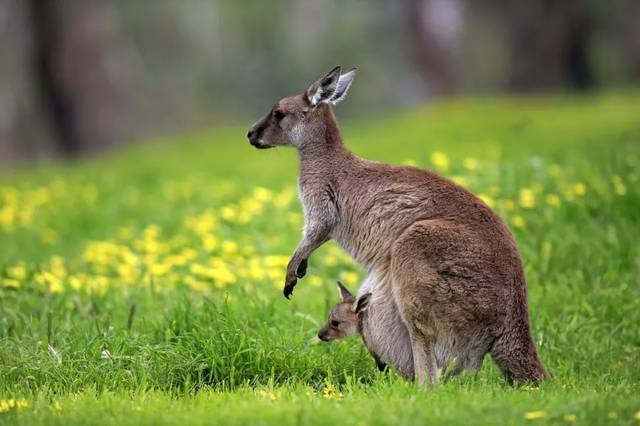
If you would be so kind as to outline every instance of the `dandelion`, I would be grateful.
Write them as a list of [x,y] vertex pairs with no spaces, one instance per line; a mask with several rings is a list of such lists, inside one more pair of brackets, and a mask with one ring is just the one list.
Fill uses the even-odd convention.
[[8,275],[16,280],[22,281],[26,278],[27,272],[27,271],[26,267],[24,263],[20,263],[14,267],[10,267],[6,270]]
[[263,390],[265,389],[262,389],[258,390],[258,395],[266,399],[271,399],[269,400],[274,401],[278,399],[276,395],[271,391]]
[[3,281],[3,287],[8,288],[12,288],[17,289],[21,287],[21,285],[19,281],[11,278],[5,278]]
[[482,193],[477,196],[482,200],[482,201],[490,207],[494,207],[495,203],[493,198],[486,194]]
[[221,209],[221,217],[225,220],[229,221],[233,221],[237,217],[237,213],[235,209],[230,206],[226,206]]
[[556,207],[560,206],[561,202],[561,200],[559,196],[555,194],[548,194],[545,198],[547,204],[552,207]]
[[519,199],[519,203],[521,207],[526,208],[533,208],[535,205],[535,196],[533,190],[528,188],[523,188],[520,190]]
[[437,168],[443,171],[444,171],[448,170],[449,164],[449,159],[445,153],[438,151],[432,153],[430,159],[432,164]]
[[516,228],[523,229],[525,226],[525,221],[523,217],[518,215],[515,215],[511,220],[511,224]]
[[574,414],[568,414],[564,416],[564,420],[569,423],[573,423],[574,422],[577,420],[577,416]]
[[343,279],[346,285],[355,285],[358,281],[358,276],[356,273],[352,272],[346,272],[344,273],[343,274]]
[[534,420],[543,419],[547,416],[546,415],[545,411],[532,411],[534,412],[529,412],[525,413],[524,418],[526,420]]
[[335,256],[331,255],[326,255],[323,259],[323,263],[327,266],[331,267],[337,265],[337,259]]
[[468,183],[468,179],[464,176],[457,175],[450,178],[455,183],[461,186],[466,186]]
[[234,254],[238,252],[238,245],[235,241],[231,241],[227,240],[222,242],[222,249],[224,254],[229,255]]
[[463,160],[463,167],[467,170],[471,172],[476,170],[478,166],[478,162],[475,158],[468,157]]
[[514,201],[512,200],[504,200],[503,204],[503,208],[507,211],[511,211],[515,209],[516,205]]
[[325,386],[323,390],[323,397],[327,398],[331,398],[335,396],[336,394],[336,390],[334,386],[335,385],[329,384]]
[[272,195],[271,191],[265,188],[261,187],[256,187],[253,192],[253,196],[256,200],[261,202],[265,202],[271,199]]
[[312,275],[307,278],[308,283],[312,286],[317,287],[318,287],[322,285],[322,280],[319,276],[315,275]]
[[586,186],[584,183],[578,182],[580,183],[576,183],[573,187],[573,190],[576,196],[584,196],[586,192]]
[[614,187],[614,191],[616,195],[620,196],[624,196],[626,193],[626,187],[619,175],[618,177],[617,175],[612,177],[612,182]]

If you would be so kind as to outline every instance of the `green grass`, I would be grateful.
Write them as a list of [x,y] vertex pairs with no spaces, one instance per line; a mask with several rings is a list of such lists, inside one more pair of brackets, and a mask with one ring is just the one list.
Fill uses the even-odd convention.
[[[357,153],[371,159],[433,167],[484,197],[512,226],[525,263],[534,336],[552,379],[537,389],[508,386],[488,357],[479,374],[467,374],[425,391],[393,374],[379,374],[359,339],[323,344],[315,336],[330,306],[338,301],[333,282],[340,277],[354,289],[364,274],[331,242],[310,258],[309,275],[299,283],[291,302],[281,296],[286,261],[299,239],[301,224],[300,206],[295,195],[297,160],[294,150],[254,151],[243,137],[245,128],[232,127],[140,144],[125,151],[72,164],[46,164],[4,173],[0,178],[0,424],[342,424],[346,425],[413,424],[632,424],[640,423],[640,119],[640,104],[636,93],[573,97],[461,100],[344,125],[345,142]],[[21,408],[9,406],[21,399]]]

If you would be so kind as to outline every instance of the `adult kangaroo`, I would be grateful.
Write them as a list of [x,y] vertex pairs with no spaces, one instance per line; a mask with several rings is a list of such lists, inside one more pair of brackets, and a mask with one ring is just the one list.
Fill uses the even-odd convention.
[[399,347],[411,353],[415,377],[421,384],[436,383],[438,366],[447,365],[449,360],[455,359],[452,374],[480,368],[485,355],[489,353],[508,380],[538,384],[547,374],[535,348],[529,324],[526,284],[521,259],[512,234],[502,219],[478,198],[462,187],[431,171],[370,161],[357,157],[343,145],[332,107],[344,99],[356,73],[354,68],[341,75],[341,67],[336,67],[301,94],[281,99],[266,116],[253,125],[247,135],[252,146],[262,149],[283,145],[297,147],[300,163],[298,185],[305,218],[303,236],[287,267],[284,294],[288,299],[298,280],[306,274],[307,260],[314,250],[330,239],[334,239],[369,273],[358,294],[372,293],[367,312],[369,323],[377,324],[370,337],[371,344],[382,359],[395,357]]

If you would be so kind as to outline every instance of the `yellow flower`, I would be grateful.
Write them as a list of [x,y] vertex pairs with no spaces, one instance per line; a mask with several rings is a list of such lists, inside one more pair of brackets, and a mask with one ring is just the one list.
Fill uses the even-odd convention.
[[355,285],[358,281],[358,276],[356,273],[352,272],[346,272],[342,274],[342,276],[345,283],[345,284],[350,285]]
[[27,271],[26,267],[23,263],[19,263],[19,264],[13,267],[9,267],[7,270],[8,275],[13,278],[20,281],[24,280],[26,277]]
[[612,182],[614,186],[614,191],[616,195],[620,196],[624,196],[626,193],[626,187],[619,176],[613,176],[612,178]]
[[532,420],[543,419],[546,417],[546,413],[543,411],[532,411],[534,412],[529,412],[525,413],[524,418],[527,420]]
[[445,171],[448,169],[449,165],[449,159],[446,154],[442,152],[437,151],[432,153],[430,158],[432,163],[433,164],[439,169]]
[[307,279],[307,281],[311,286],[318,287],[322,285],[322,280],[319,276],[315,275],[310,275]]
[[463,160],[463,166],[466,170],[471,171],[477,170],[478,162],[476,159],[469,157],[468,157]]
[[549,206],[556,207],[560,206],[561,202],[561,200],[559,196],[555,194],[548,194],[545,199],[546,199],[546,202]]
[[231,206],[226,206],[222,208],[221,213],[221,217],[224,219],[228,221],[233,221],[237,216],[236,210]]
[[458,175],[451,177],[451,180],[457,184],[461,186],[466,186],[468,182],[468,180],[465,176],[461,176]]
[[506,211],[511,211],[516,208],[515,203],[513,200],[512,200],[506,200],[503,202],[503,206]]
[[576,183],[573,187],[574,192],[577,196],[581,196],[585,195],[586,191],[586,187],[584,183],[578,182],[580,183]]
[[229,255],[237,253],[238,249],[238,245],[236,242],[227,240],[222,242],[222,249],[224,254]]
[[640,411],[637,411],[634,416],[634,419],[639,422],[640,422]]
[[515,228],[519,228],[521,229],[525,227],[525,221],[523,217],[518,215],[516,215],[511,219],[511,223]]
[[27,408],[29,405],[27,400],[23,398],[17,400],[17,407],[20,408]]
[[535,196],[533,190],[532,190],[528,188],[522,188],[520,191],[519,202],[521,207],[526,208],[533,208],[535,205]]
[[271,191],[265,188],[261,187],[256,187],[253,192],[253,197],[257,200],[263,202],[270,200],[272,198],[272,194]]
[[567,422],[571,423],[576,421],[577,417],[575,414],[568,414],[564,416],[564,420]]
[[337,265],[337,259],[335,256],[331,255],[327,255],[323,258],[323,262],[326,266],[330,266],[329,267]]
[[482,193],[477,196],[482,200],[482,201],[490,207],[494,207],[495,203],[493,199],[489,196],[486,194]]
[[19,281],[11,278],[5,278],[3,281],[3,286],[6,288],[12,288],[16,289],[21,287],[21,285]]
[[332,384],[329,384],[325,386],[323,390],[323,396],[326,398],[330,398],[334,397],[336,393],[336,389],[335,388]]

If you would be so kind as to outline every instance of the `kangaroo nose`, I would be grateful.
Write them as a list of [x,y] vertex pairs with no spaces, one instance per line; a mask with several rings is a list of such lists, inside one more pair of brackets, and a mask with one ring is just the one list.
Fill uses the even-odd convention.
[[247,134],[247,137],[250,139],[254,136],[256,132],[252,129],[250,129]]

